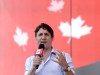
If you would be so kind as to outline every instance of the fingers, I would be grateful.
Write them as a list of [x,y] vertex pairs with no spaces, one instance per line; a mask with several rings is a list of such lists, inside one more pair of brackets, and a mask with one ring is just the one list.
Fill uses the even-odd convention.
[[53,59],[53,61],[57,63],[61,66],[63,67],[61,68],[66,68],[64,67],[68,66],[68,64],[66,60],[65,53],[63,52],[57,51],[56,54],[56,58],[55,56],[56,60]]
[[59,61],[54,59],[50,59],[53,61],[59,64]]
[[42,58],[37,56],[33,59],[33,65],[35,66],[41,64],[42,60]]
[[63,52],[57,51],[56,54],[55,59],[56,57],[55,61],[53,58],[52,60],[57,63],[63,67],[66,65],[68,65],[66,61],[65,53]]
[[57,50],[56,55],[58,55],[59,58],[61,58],[65,57],[65,53],[63,52],[58,51]]
[[58,51],[56,53],[60,58],[62,56],[62,52]]

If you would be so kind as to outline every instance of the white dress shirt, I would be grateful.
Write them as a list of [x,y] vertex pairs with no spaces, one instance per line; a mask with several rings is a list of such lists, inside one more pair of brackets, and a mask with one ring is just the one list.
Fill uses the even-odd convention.
[[[35,73],[35,75],[65,75],[63,68],[57,63],[51,60],[53,59],[58,60],[54,57],[56,56],[55,52],[58,50],[53,49],[52,50],[49,57],[48,58],[44,63],[43,59],[42,61]],[[31,70],[33,62],[34,56],[31,56],[26,59],[25,68],[25,74],[23,75],[27,75],[30,70]],[[71,58],[69,54],[67,53],[65,53],[66,60],[68,64],[71,69],[71,71],[75,74],[74,66]]]

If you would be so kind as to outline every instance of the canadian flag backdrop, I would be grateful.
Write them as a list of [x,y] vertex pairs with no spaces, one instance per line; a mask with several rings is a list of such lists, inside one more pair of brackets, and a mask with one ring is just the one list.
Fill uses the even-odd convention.
[[36,26],[43,22],[48,24],[54,29],[55,35],[53,43],[53,47],[62,51],[69,52],[72,57],[75,68],[76,68],[90,64],[95,62],[100,61],[100,54],[99,56],[100,50],[100,25],[100,1],[98,0],[90,0],[92,1],[86,0],[0,0],[0,75],[24,75],[25,65],[26,58],[34,54],[34,52],[37,48],[36,42],[34,36],[34,30]]

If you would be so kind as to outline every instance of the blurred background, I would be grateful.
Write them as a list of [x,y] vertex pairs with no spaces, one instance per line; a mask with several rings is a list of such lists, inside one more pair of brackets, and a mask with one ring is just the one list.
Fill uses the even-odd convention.
[[34,36],[34,31],[35,27],[44,22],[45,23],[49,24],[54,30],[55,34],[53,43],[53,47],[59,50],[64,51],[70,53],[71,57],[72,57],[75,68],[75,69],[89,65],[97,62],[100,61],[100,33],[99,35],[100,29],[99,30],[100,26],[100,1],[98,0],[90,0],[92,1],[86,0],[0,0],[0,75],[24,75],[25,65],[26,58],[32,55],[34,55],[34,52],[37,48],[36,42]]

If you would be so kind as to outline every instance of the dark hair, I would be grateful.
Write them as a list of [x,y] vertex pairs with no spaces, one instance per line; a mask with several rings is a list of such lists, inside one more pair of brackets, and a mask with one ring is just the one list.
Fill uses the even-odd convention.
[[52,38],[54,37],[54,32],[52,28],[47,24],[46,23],[42,23],[38,26],[37,26],[34,32],[35,32],[35,37],[37,34],[37,33],[40,29],[41,28],[45,29],[50,33]]

